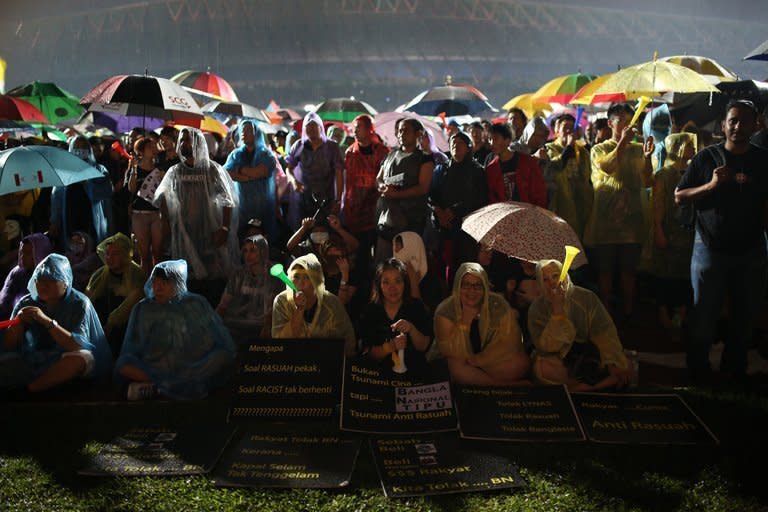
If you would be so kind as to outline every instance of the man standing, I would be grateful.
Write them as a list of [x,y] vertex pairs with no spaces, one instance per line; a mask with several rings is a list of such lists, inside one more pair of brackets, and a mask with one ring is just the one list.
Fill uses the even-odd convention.
[[479,122],[473,122],[470,126],[469,132],[472,141],[473,159],[482,167],[484,167],[487,158],[492,153],[484,126]]
[[755,131],[758,111],[750,101],[736,100],[728,104],[722,127],[726,139],[724,143],[709,147],[695,155],[674,193],[677,203],[693,203],[696,213],[696,231],[691,267],[691,275],[694,292],[694,307],[690,325],[687,361],[690,377],[694,383],[705,383],[712,377],[708,354],[716,331],[716,325],[725,295],[731,299],[729,332],[719,369],[738,384],[744,382],[747,360],[747,352],[754,322],[765,291],[766,263],[765,221],[768,210],[768,152],[750,143],[750,137]]
[[585,229],[584,244],[593,247],[597,270],[600,296],[609,312],[614,272],[618,266],[621,279],[624,317],[629,317],[633,310],[636,273],[640,260],[642,243],[646,236],[641,195],[650,184],[652,169],[651,159],[654,149],[653,137],[649,137],[643,144],[633,141],[638,132],[629,122],[634,112],[628,104],[614,104],[608,111],[609,122],[612,132],[612,138],[593,147],[591,151],[592,182],[594,189],[594,201],[590,217]]

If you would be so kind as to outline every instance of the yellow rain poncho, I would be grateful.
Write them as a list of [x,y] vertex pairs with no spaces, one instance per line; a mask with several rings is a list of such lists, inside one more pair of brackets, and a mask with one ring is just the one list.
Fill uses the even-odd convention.
[[[300,257],[292,262],[287,273],[289,277],[296,268],[303,268],[307,273],[313,285],[317,299],[316,309],[311,322],[302,321],[302,338],[339,339],[345,340],[345,355],[354,357],[356,350],[356,342],[354,329],[343,305],[337,297],[325,289],[323,271],[320,263],[316,256],[311,253]],[[296,308],[293,297],[295,292],[288,287],[274,299],[272,323],[272,337],[277,338],[295,338],[290,325],[290,320]]]
[[[572,284],[568,276],[567,281],[564,307],[565,315],[561,317],[553,316],[550,300],[543,294],[531,304],[528,314],[528,325],[535,347],[535,357],[555,358],[561,360],[565,357],[574,343],[592,343],[599,349],[602,367],[612,364],[620,368],[627,368],[629,363],[624,353],[613,321],[600,300],[593,292]],[[552,259],[540,262],[537,268],[537,277],[543,290],[541,269],[554,263],[560,270],[561,263]]]
[[549,209],[562,218],[573,228],[577,235],[581,239],[591,211],[594,194],[590,178],[590,155],[588,151],[582,144],[577,142],[573,146],[574,155],[568,158],[563,165],[563,156],[565,148],[559,139],[545,145],[549,161],[544,166],[545,177],[549,190]]
[[[119,248],[123,255],[124,267],[119,285],[111,290],[112,295],[125,298],[122,303],[110,313],[105,328],[109,327],[126,326],[133,306],[144,297],[143,289],[146,276],[139,265],[132,261],[133,252],[131,240],[125,235],[121,233],[117,234],[105,239],[97,246],[97,254],[104,263],[107,247],[114,244]],[[85,290],[85,294],[94,302],[101,297],[109,293],[110,278],[111,274],[106,264],[94,272]]]
[[[465,359],[475,356],[476,365],[481,367],[497,364],[504,361],[513,355],[524,352],[521,330],[517,320],[517,314],[500,294],[490,292],[490,286],[486,273],[478,263],[463,263],[457,271],[454,281],[452,294],[437,307],[434,317],[443,316],[454,324],[447,337],[436,338],[438,350],[443,357]],[[470,326],[461,323],[462,315],[460,292],[462,277],[469,273],[482,279],[484,294],[479,321],[480,336],[482,351],[478,354],[473,353],[470,337]],[[439,333],[436,325],[435,334]]]
[[620,158],[616,156],[617,141],[610,139],[593,147],[591,151],[591,175],[594,192],[594,200],[591,213],[584,234],[584,245],[591,246],[602,244],[618,244],[643,243],[646,238],[642,202],[645,189],[642,176],[645,171],[645,161],[642,144],[631,142],[625,148]]

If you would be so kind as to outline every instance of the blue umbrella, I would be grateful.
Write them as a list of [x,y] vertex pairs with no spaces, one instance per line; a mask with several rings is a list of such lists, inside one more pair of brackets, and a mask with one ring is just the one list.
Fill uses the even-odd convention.
[[71,184],[96,178],[104,178],[102,172],[68,151],[50,146],[22,146],[0,151],[0,195],[38,188],[60,186],[66,186]]

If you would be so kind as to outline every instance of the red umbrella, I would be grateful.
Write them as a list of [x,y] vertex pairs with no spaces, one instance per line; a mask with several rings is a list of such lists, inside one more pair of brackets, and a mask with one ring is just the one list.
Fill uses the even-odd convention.
[[16,97],[5,95],[0,96],[0,119],[14,120],[30,122],[37,122],[50,124],[50,120],[37,108],[27,101]]
[[194,92],[217,99],[234,102],[238,101],[238,97],[229,83],[221,77],[213,73],[188,70],[177,74],[171,78],[171,80]]

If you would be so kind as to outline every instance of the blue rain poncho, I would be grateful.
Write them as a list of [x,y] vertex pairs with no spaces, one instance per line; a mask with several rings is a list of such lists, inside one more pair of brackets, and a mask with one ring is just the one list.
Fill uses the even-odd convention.
[[[235,345],[228,331],[205,298],[187,291],[187,263],[182,260],[164,261],[156,265],[145,285],[145,298],[134,307],[129,320],[122,349],[116,364],[116,380],[124,380],[118,373],[123,366],[132,365],[144,371],[155,385],[160,393],[173,399],[195,399],[204,398],[212,388],[225,383],[232,370],[235,354]],[[156,301],[151,282],[158,274],[174,283],[177,294],[167,304],[161,304]]]
[[[241,145],[230,153],[223,168],[231,175],[236,174],[240,167],[256,167],[262,164],[267,168],[267,175],[262,178],[253,178],[247,181],[237,181],[234,185],[239,197],[239,215],[241,228],[251,219],[256,218],[260,219],[265,227],[268,237],[273,240],[276,235],[276,204],[277,198],[275,182],[276,162],[275,157],[265,143],[263,134],[254,121],[248,120],[243,120],[239,123],[237,131]],[[242,142],[242,132],[245,125],[251,125],[254,135],[254,148],[251,152]]]
[[[29,306],[39,307],[50,318],[57,321],[61,327],[71,332],[73,340],[83,349],[92,352],[95,364],[92,376],[95,380],[104,381],[109,379],[112,367],[112,355],[97,314],[89,299],[83,294],[72,287],[73,278],[71,268],[66,257],[58,254],[51,254],[38,264],[28,284],[30,294],[21,299],[14,309],[12,317],[16,316],[20,309]],[[46,326],[35,324],[27,325],[21,347],[22,356],[31,367],[35,378],[40,375],[53,364],[58,361],[66,350],[53,340]],[[47,278],[66,283],[67,289],[64,295],[55,306],[44,303],[38,297],[36,283],[39,278]]]
[[[88,149],[86,154],[79,154],[75,146],[78,140],[87,140],[84,136],[78,135],[69,142],[69,152],[79,156],[102,173],[104,177],[83,182],[85,192],[90,202],[91,219],[97,244],[109,235],[112,222],[112,207],[111,200],[113,188],[107,169],[96,161],[92,149]],[[71,235],[68,231],[69,226],[67,196],[67,187],[53,187],[51,195],[51,223],[59,228],[59,239],[65,247]]]
[[653,136],[655,145],[653,157],[656,163],[654,167],[656,171],[660,170],[664,165],[667,153],[666,142],[666,137],[671,134],[672,128],[672,121],[668,106],[665,104],[651,110],[646,116],[643,122],[642,129],[644,139]]
[[[172,258],[184,258],[188,262],[192,279],[207,279],[226,278],[239,260],[239,249],[236,234],[238,223],[238,198],[232,180],[222,167],[210,160],[207,145],[201,131],[190,128],[180,130],[176,153],[182,155],[181,140],[185,133],[191,133],[193,164],[190,168],[184,161],[170,168],[155,192],[154,204],[159,207],[165,202],[171,233],[170,247]],[[222,247],[215,247],[212,240],[213,234],[223,226],[223,211],[224,207],[232,209],[227,242]]]

